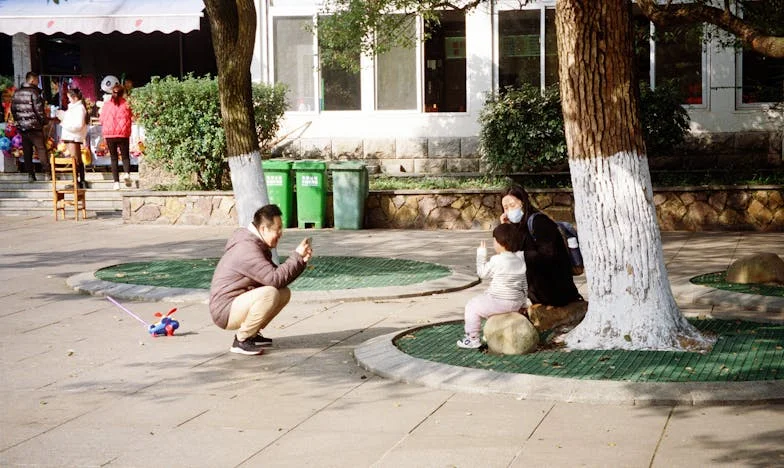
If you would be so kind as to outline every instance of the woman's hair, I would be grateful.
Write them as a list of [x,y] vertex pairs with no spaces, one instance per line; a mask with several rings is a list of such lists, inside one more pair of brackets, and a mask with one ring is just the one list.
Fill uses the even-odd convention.
[[120,84],[116,84],[112,89],[112,95],[111,99],[112,101],[115,105],[119,105],[124,95],[125,91],[125,89]]
[[83,96],[80,89],[78,88],[70,88],[67,92],[68,96],[73,97],[74,97],[78,100],[83,100]]
[[[78,88],[70,88],[67,92],[68,97],[73,97],[80,101],[85,102],[81,90]],[[89,112],[85,105],[85,111],[84,123],[89,125],[90,117]]]
[[514,225],[505,223],[497,226],[493,231],[493,236],[496,241],[508,251],[513,252],[521,251],[523,248],[522,238],[519,234],[518,230]]

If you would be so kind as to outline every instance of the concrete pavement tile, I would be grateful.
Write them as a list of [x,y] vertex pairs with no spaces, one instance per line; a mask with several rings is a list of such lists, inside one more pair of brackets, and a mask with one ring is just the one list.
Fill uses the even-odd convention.
[[734,466],[784,466],[784,448],[781,443],[784,438],[784,404],[772,405],[728,407],[695,407],[677,406],[673,412],[653,461],[652,467]]
[[402,435],[412,430],[441,405],[442,401],[413,400],[401,399],[377,401],[352,400],[341,398],[304,421],[297,427],[297,431],[314,432],[335,432],[354,433],[359,427],[363,433],[386,432]]
[[453,434],[444,434],[424,435],[414,434],[406,438],[382,457],[373,467],[477,467],[497,468],[508,467],[523,443],[524,439],[522,435],[512,438],[497,438],[483,435],[483,430],[478,427],[473,435]]
[[365,432],[360,429],[349,437],[343,432],[337,432],[329,430],[323,432],[301,431],[297,429],[287,433],[242,465],[243,466],[285,467],[300,466],[314,466],[326,468],[362,467],[371,466],[391,447],[404,435],[388,432]]
[[[279,432],[273,429],[256,429],[180,427],[175,429],[161,431],[151,435],[152,441],[147,445],[129,445],[122,455],[113,460],[109,466],[132,467],[156,467],[211,468],[223,466],[238,466],[246,459],[252,456],[259,450],[279,437]],[[248,466],[254,466],[251,462]]]
[[668,419],[670,407],[639,407],[581,404],[573,403],[557,403],[524,445],[521,456],[510,466],[515,467],[541,466],[648,466],[652,458],[660,435]]
[[80,425],[77,419],[37,436],[0,453],[0,464],[7,466],[93,466],[107,464],[134,447],[141,451],[145,447],[154,447],[158,442],[155,435],[140,428],[131,426],[121,427],[115,426],[108,430]]
[[444,391],[436,391],[417,385],[409,385],[376,377],[368,380],[342,397],[344,400],[373,402],[378,401],[407,401],[411,400],[434,401],[443,401],[454,394],[452,392]]

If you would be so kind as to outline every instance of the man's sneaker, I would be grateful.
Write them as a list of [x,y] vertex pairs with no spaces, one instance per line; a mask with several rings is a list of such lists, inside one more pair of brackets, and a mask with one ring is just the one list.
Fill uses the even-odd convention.
[[457,341],[457,346],[461,348],[468,349],[476,349],[481,347],[481,340],[478,338],[472,338],[466,335],[462,339]]
[[37,180],[35,174],[28,174],[28,182],[36,182]]
[[249,339],[254,343],[260,346],[266,346],[264,347],[272,346],[273,342],[273,340],[269,338],[265,337],[260,333],[257,334],[257,335]]
[[261,346],[255,343],[254,343],[252,339],[248,339],[243,341],[239,341],[235,335],[232,347],[230,349],[231,352],[239,354],[250,355],[258,355],[263,353],[263,350]]
[[113,190],[118,191],[116,190],[120,190],[120,183],[118,182],[114,182],[113,185]]

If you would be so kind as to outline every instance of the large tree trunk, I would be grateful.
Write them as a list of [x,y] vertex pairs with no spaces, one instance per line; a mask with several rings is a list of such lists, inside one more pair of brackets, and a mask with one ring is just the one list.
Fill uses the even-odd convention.
[[696,329],[687,322],[676,305],[668,280],[654,205],[650,176],[639,119],[639,98],[632,67],[632,42],[630,5],[628,0],[583,1],[575,0],[559,0],[556,5],[556,17],[561,95],[570,167],[575,199],[575,214],[580,233],[581,248],[586,261],[586,275],[589,292],[589,307],[583,322],[564,337],[565,344],[574,349],[693,349],[706,343]]
[[237,212],[239,225],[247,226],[258,208],[268,203],[268,196],[261,165],[261,157],[256,136],[252,103],[251,76],[250,71],[256,28],[256,13],[253,0],[204,0],[211,27],[213,44],[218,70],[218,79],[222,118],[227,142],[227,153]]

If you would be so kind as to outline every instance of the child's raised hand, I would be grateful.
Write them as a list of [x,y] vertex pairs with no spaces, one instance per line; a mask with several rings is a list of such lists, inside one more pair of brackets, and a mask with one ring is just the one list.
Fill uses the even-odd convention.
[[486,249],[486,241],[483,240],[481,241],[480,242],[479,248]]

